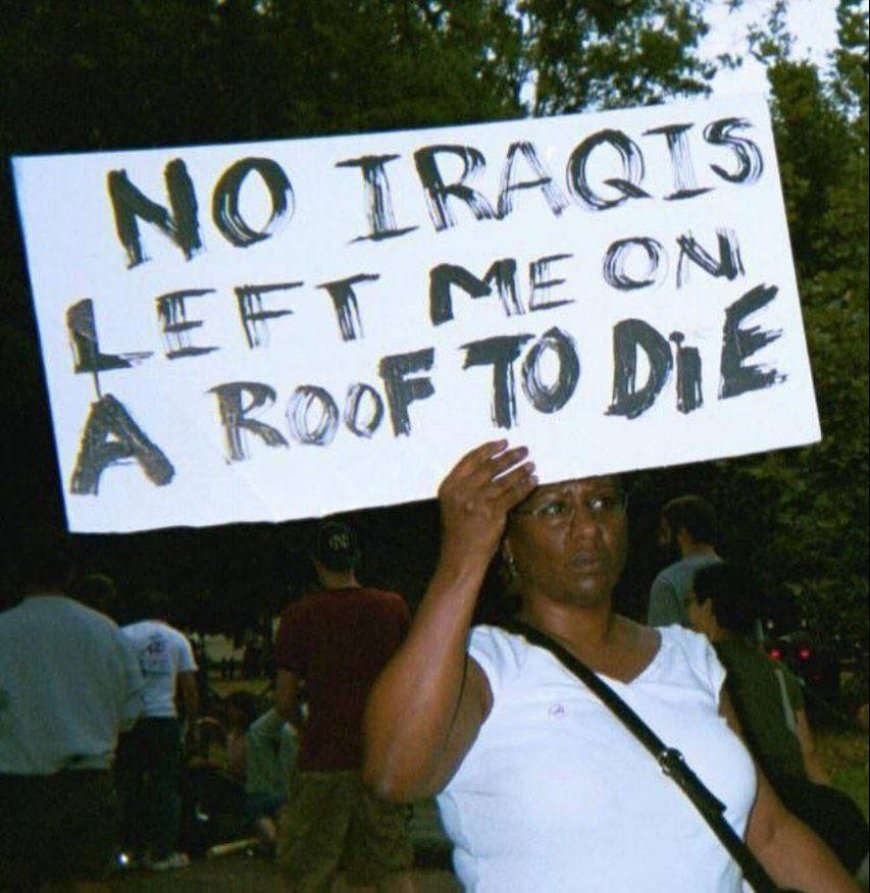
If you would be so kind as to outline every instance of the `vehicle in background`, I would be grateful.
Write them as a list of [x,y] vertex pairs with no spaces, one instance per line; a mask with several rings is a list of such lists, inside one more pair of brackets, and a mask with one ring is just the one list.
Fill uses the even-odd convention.
[[814,640],[806,630],[800,629],[768,640],[764,645],[769,656],[787,666],[804,684],[805,697],[808,713],[820,720],[828,720],[838,709],[840,697],[841,656],[834,648],[823,646]]

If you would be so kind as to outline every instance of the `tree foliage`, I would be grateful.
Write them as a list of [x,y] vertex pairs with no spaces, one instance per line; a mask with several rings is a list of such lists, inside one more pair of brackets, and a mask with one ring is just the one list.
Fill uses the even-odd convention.
[[811,626],[830,635],[867,640],[868,470],[868,179],[867,82],[868,35],[867,14],[855,0],[841,0],[839,5],[840,43],[833,72],[828,78],[808,77],[807,65],[782,56],[772,60],[770,72],[778,146],[788,165],[783,188],[794,197],[789,210],[824,439],[820,446],[798,452],[791,461],[773,456],[757,470],[773,477],[781,488],[780,528],[773,544],[783,558],[791,554],[788,580]]
[[858,643],[866,662],[868,581],[868,24],[860,0],[839,0],[839,43],[830,72],[821,72],[810,62],[793,58],[794,45],[783,25],[786,3],[776,2],[768,28],[750,38],[754,53],[767,65],[777,149],[823,435],[820,445],[715,464],[707,486],[719,505],[728,507],[728,551],[757,568],[770,593],[790,593],[796,604],[798,616],[820,640]]
[[534,74],[533,113],[538,115],[657,102],[667,96],[704,93],[716,67],[699,59],[697,52],[699,41],[709,31],[702,15],[704,3],[696,1],[676,3],[663,0],[523,0],[517,4],[525,36],[524,46],[527,69]]

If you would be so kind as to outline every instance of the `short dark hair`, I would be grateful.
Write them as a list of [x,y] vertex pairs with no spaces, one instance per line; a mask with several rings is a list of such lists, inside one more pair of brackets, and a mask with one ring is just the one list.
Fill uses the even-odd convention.
[[158,589],[151,589],[141,593],[138,600],[138,614],[140,619],[147,620],[165,620],[169,619],[171,611],[171,600],[169,595],[165,591]]
[[70,595],[81,603],[113,618],[118,608],[118,596],[117,587],[114,580],[106,574],[99,572],[89,572],[77,580],[71,588]]
[[712,545],[716,541],[717,525],[715,511],[710,503],[705,499],[696,495],[685,495],[670,500],[662,509],[662,515],[674,534],[684,528],[696,543]]
[[751,578],[741,569],[723,561],[701,567],[694,572],[693,589],[696,600],[701,604],[711,601],[713,614],[717,622],[723,629],[741,634],[751,633],[761,612],[760,594]]
[[17,567],[17,576],[26,591],[53,590],[66,590],[71,582],[75,566],[71,539],[65,532],[51,527],[33,527],[24,532],[14,560]]
[[243,724],[246,729],[252,724],[259,714],[259,707],[258,700],[255,694],[251,692],[242,690],[229,693],[224,703],[228,711],[233,708],[239,711],[243,717]]

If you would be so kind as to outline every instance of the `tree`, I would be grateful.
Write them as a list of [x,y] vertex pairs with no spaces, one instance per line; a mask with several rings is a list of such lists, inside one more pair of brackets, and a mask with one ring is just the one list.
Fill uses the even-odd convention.
[[858,642],[866,662],[868,582],[868,242],[867,15],[857,0],[841,0],[839,7],[839,43],[833,71],[825,75],[812,64],[791,58],[792,42],[783,27],[784,2],[775,3],[769,28],[751,38],[755,54],[768,66],[776,141],[823,434],[821,445],[714,464],[718,502],[732,510],[750,492],[760,512],[748,507],[738,522],[747,534],[731,541],[734,553],[759,568],[770,592],[783,587],[794,597],[805,624],[824,643]]
[[668,97],[710,92],[707,83],[715,73],[716,65],[699,59],[697,52],[699,42],[709,29],[703,19],[704,3],[697,0],[677,3],[664,0],[524,0],[516,5],[524,33],[525,67],[534,82],[533,114],[538,115],[659,102]]
[[[659,99],[702,91],[712,69],[697,59],[697,40],[704,31],[701,0],[572,0],[568,2],[496,0],[160,0],[84,0],[76,4],[0,1],[0,145],[4,163],[0,199],[7,208],[14,206],[7,155],[242,141],[483,121]],[[11,214],[0,225],[0,274],[4,283],[2,356],[9,407],[28,407],[30,411],[7,412],[16,460],[6,494],[17,517],[63,518],[50,447],[47,401],[38,367],[34,321],[30,310],[22,246]],[[277,573],[270,556],[276,547],[269,530],[246,528],[244,550],[231,530],[200,531],[194,539],[179,531],[123,538],[79,537],[83,559],[134,578],[159,572],[175,589],[187,580],[193,605],[208,590],[211,605],[263,596],[264,581]],[[396,521],[408,544],[392,553],[428,557],[405,562],[396,583],[419,594],[421,566],[431,554],[432,513],[423,511],[427,524],[415,525],[398,509],[383,516],[385,528]],[[373,564],[388,573],[390,557],[373,555]],[[430,529],[429,542],[421,546],[422,527]]]
[[[818,155],[818,165],[827,172],[824,183],[816,185],[823,197],[814,216],[795,207],[790,223],[805,245],[799,263],[809,345],[814,365],[819,406],[825,438],[820,447],[800,453],[793,469],[778,469],[779,475],[795,474],[783,504],[783,520],[791,530],[779,550],[802,543],[791,583],[807,618],[814,627],[845,638],[867,641],[868,465],[868,261],[867,16],[853,0],[842,0],[839,6],[840,48],[836,56],[836,76],[814,90],[794,91],[795,67],[784,59],[771,67],[778,132],[789,149],[795,132],[819,133],[819,142],[836,134],[830,156]],[[799,160],[789,155],[795,170],[799,170]],[[812,183],[809,170],[801,178]]]

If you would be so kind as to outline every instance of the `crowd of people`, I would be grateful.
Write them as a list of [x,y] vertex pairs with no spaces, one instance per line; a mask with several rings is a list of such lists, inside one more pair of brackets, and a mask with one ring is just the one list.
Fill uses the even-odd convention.
[[[320,524],[311,556],[318,583],[283,613],[273,653],[277,672],[271,694],[240,690],[215,698],[202,671],[209,658],[199,637],[189,638],[170,623],[171,602],[164,592],[149,592],[139,599],[139,617],[120,626],[111,618],[119,600],[112,579],[97,572],[77,580],[65,549],[55,540],[20,563],[27,573],[19,596],[1,605],[0,622],[0,790],[4,805],[0,827],[0,889],[39,890],[47,883],[62,882],[94,891],[119,869],[173,870],[224,841],[253,841],[256,851],[280,862],[291,890],[327,890],[341,871],[351,884],[375,885],[378,889],[412,891],[409,810],[374,798],[361,782],[363,709],[370,686],[407,633],[410,610],[398,594],[362,586],[355,575],[360,552],[354,531],[339,521]],[[254,639],[242,675],[256,679],[272,649]]]
[[[759,595],[746,572],[717,553],[714,508],[697,496],[678,497],[662,507],[659,542],[679,556],[653,580],[646,625],[616,612],[612,595],[627,558],[627,497],[620,478],[606,476],[539,485],[528,453],[500,441],[483,445],[461,459],[440,486],[441,548],[436,570],[413,617],[403,597],[359,582],[360,546],[353,528],[335,519],[319,523],[310,552],[318,583],[284,609],[270,653],[275,687],[269,692],[234,691],[222,699],[203,696],[203,649],[171,624],[171,600],[161,592],[146,593],[137,619],[119,626],[111,617],[117,598],[112,579],[96,573],[77,580],[62,543],[31,544],[21,591],[0,609],[0,889],[35,890],[56,881],[96,890],[124,866],[159,871],[180,869],[217,842],[248,837],[279,865],[289,891],[329,891],[340,873],[350,887],[414,893],[410,803],[434,796],[453,849],[453,870],[469,891],[670,891],[735,893],[742,889],[741,869],[690,801],[597,696],[539,641],[541,634],[588,668],[667,742],[710,790],[725,820],[777,887],[820,893],[855,890],[867,863],[867,825],[859,808],[834,787],[816,751],[799,680],[760,647]],[[477,622],[481,587],[496,574],[503,616]]]
[[244,690],[215,700],[203,712],[199,668],[190,638],[170,624],[170,598],[160,591],[145,592],[136,601],[138,618],[119,626],[111,616],[118,608],[117,590],[110,577],[99,573],[77,577],[63,537],[32,538],[21,562],[20,591],[15,597],[6,594],[0,608],[0,858],[0,890],[45,890],[45,885],[100,890],[114,871],[130,868],[164,871],[188,866],[188,848],[219,841],[221,833],[248,830],[268,849],[275,844],[275,818],[284,801],[294,768],[297,747],[295,727]]

